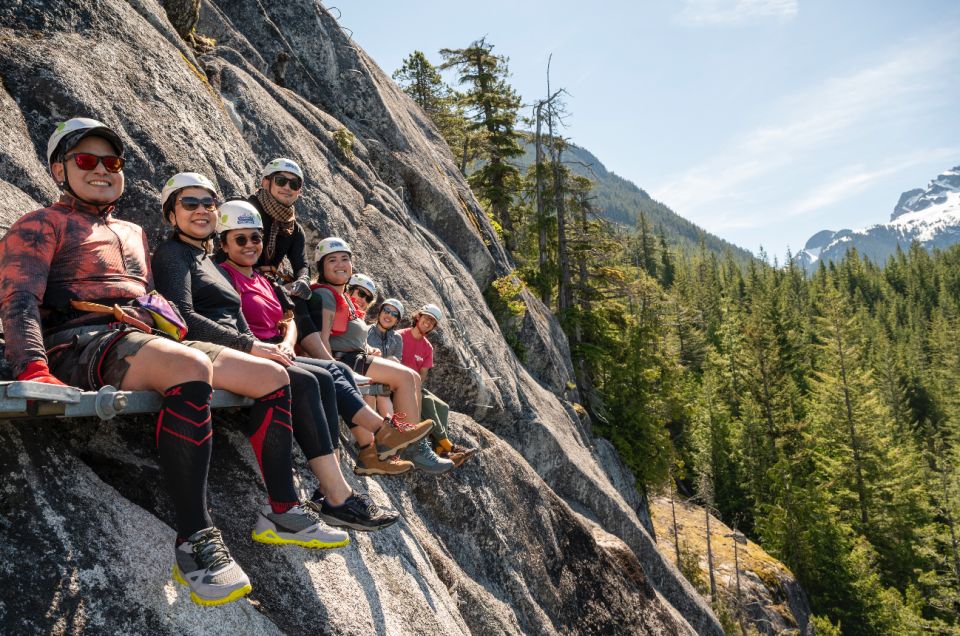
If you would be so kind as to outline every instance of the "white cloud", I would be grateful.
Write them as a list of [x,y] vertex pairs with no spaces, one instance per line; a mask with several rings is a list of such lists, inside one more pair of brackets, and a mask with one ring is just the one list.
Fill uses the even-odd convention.
[[[822,163],[833,151],[858,136],[921,116],[932,99],[948,65],[954,63],[959,51],[952,45],[958,34],[953,30],[912,42],[894,50],[880,63],[845,76],[831,78],[814,87],[783,100],[777,108],[772,122],[746,132],[713,157],[690,169],[669,177],[651,190],[651,194],[685,216],[708,226],[712,231],[740,227],[752,221],[763,223],[764,214],[749,210],[753,197],[767,185],[770,175],[795,168],[805,168],[815,161]],[[738,203],[739,214],[727,214],[724,222],[722,213],[732,202]],[[850,186],[864,188],[868,182],[852,180]],[[766,223],[777,221],[766,216]],[[812,193],[808,198],[814,203],[815,197]]]
[[701,26],[705,25],[718,26],[737,25],[763,19],[775,19],[784,22],[795,17],[798,11],[798,0],[687,0],[677,17],[678,21],[685,24]]
[[877,168],[869,169],[862,166],[851,166],[842,171],[843,176],[833,179],[817,186],[797,201],[787,204],[785,213],[789,216],[799,216],[809,214],[836,203],[849,199],[885,178],[910,168],[927,163],[950,160],[955,161],[960,154],[960,148],[940,148],[916,153],[897,162]]

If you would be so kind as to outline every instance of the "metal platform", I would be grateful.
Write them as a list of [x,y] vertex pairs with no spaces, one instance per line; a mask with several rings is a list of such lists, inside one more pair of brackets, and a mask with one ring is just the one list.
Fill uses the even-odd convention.
[[[44,417],[98,417],[102,420],[109,420],[120,414],[158,413],[163,399],[159,393],[151,391],[122,391],[108,385],[95,392],[82,390],[72,387],[25,381],[0,382],[0,419],[14,419]],[[214,390],[210,408],[246,407],[253,404],[253,399],[240,396],[224,390]],[[369,378],[357,376],[358,387],[363,395],[390,395],[389,386],[374,383]]]
[[[103,420],[108,420],[120,414],[157,413],[160,409],[162,398],[159,393],[151,391],[122,391],[108,385],[95,392],[81,390],[77,388],[34,382],[15,381],[0,383],[0,418],[63,417],[98,417]],[[221,390],[215,390],[211,402],[211,408],[245,407],[253,404],[254,400]]]

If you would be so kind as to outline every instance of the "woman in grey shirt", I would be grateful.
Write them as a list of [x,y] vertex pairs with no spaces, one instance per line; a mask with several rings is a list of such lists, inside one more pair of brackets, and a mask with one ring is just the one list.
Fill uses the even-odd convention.
[[395,331],[403,314],[403,305],[397,298],[387,298],[381,305],[377,314],[377,320],[376,324],[371,325],[367,333],[367,345],[380,350],[382,357],[400,362],[402,357],[403,340]]

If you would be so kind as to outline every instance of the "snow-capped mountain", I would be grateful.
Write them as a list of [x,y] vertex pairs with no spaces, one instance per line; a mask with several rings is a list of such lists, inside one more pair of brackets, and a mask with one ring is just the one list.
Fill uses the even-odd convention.
[[960,242],[960,166],[956,166],[940,175],[929,183],[925,189],[914,189],[903,193],[894,209],[889,222],[855,230],[844,229],[836,232],[829,230],[818,232],[807,241],[803,250],[795,256],[796,261],[808,270],[813,269],[819,260],[840,260],[850,247],[855,247],[860,254],[869,257],[874,263],[883,264],[895,251],[898,244],[905,251],[913,241],[917,241],[927,248],[944,247]]

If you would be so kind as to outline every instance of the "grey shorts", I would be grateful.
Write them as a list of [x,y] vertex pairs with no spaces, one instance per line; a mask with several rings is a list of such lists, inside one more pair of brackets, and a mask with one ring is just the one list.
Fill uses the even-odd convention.
[[[66,330],[49,336],[46,340],[48,363],[52,374],[65,383],[86,390],[97,390],[106,384],[119,388],[130,366],[127,358],[132,357],[148,342],[162,337],[127,328],[121,329],[111,326],[100,325]],[[212,343],[193,341],[182,341],[182,345],[199,350],[214,362],[224,347]]]

